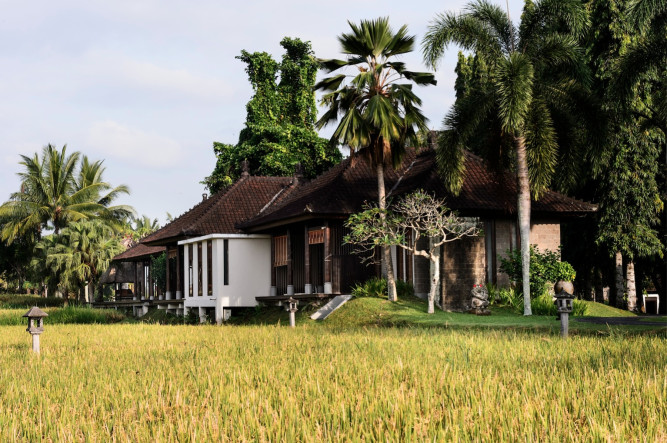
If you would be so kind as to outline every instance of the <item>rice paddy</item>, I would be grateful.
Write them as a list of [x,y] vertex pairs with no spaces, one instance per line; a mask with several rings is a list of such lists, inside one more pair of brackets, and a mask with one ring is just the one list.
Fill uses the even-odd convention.
[[667,441],[667,341],[658,334],[575,336],[564,342],[554,335],[519,331],[362,327],[342,331],[300,324],[295,330],[282,326],[168,326],[141,324],[71,325],[47,325],[41,340],[41,356],[29,353],[30,337],[23,326],[0,326],[0,441],[354,441],[475,440],[498,441]]

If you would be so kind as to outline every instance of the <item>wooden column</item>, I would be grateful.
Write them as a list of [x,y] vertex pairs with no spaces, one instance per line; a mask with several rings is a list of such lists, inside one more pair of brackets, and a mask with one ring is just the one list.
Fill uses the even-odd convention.
[[170,249],[168,246],[166,249],[166,292],[170,294],[171,294],[172,291],[170,277]]
[[[180,290],[180,295],[182,298],[184,293],[183,282],[183,277],[182,279],[183,274],[182,253],[182,247],[177,245],[176,256],[176,262],[177,260],[176,269],[176,289],[177,294]],[[180,297],[175,297],[178,298]]]
[[148,268],[148,274],[146,277],[149,286],[148,290],[148,294],[149,298],[155,298],[155,290],[152,278],[151,277],[151,262],[149,261],[147,262]]
[[292,236],[291,231],[289,228],[287,231],[287,295],[294,295],[293,269],[293,264],[292,241]]
[[398,280],[406,281],[403,264],[404,258],[404,251],[401,247],[396,247],[396,265],[397,271],[396,276]]
[[310,245],[308,225],[304,225],[304,242],[305,254],[304,261],[305,273],[304,280],[306,288],[305,287],[305,292],[309,292],[308,289],[309,287],[312,291],[311,281],[310,262]]
[[138,279],[138,275],[137,262],[134,262],[134,278],[133,285],[134,283],[133,290],[133,298],[138,299],[139,293]]

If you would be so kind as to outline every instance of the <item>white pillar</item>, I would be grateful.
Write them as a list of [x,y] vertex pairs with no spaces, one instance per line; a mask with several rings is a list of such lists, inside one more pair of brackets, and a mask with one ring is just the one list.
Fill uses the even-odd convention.
[[207,241],[201,242],[202,246],[202,296],[208,296],[208,252]]
[[[185,244],[183,250],[184,248],[184,255],[183,266],[184,270],[183,275],[183,292],[182,297],[187,297],[189,293],[189,248],[187,244]],[[187,311],[186,312],[187,315]]]
[[193,243],[192,271],[192,277],[193,297],[197,297],[199,288],[198,273],[199,266],[198,259],[198,243]]

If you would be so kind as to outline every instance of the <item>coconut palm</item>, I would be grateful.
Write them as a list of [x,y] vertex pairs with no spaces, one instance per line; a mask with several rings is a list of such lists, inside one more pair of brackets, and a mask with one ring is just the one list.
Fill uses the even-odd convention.
[[36,258],[33,262],[33,266],[42,272],[46,280],[56,284],[65,294],[81,288],[87,283],[91,292],[96,286],[100,276],[108,267],[112,258],[124,249],[112,228],[104,221],[98,219],[72,222],[58,234],[54,234],[47,236],[36,245]]
[[[331,59],[320,61],[322,67],[327,73],[342,72],[322,80],[314,87],[325,92],[321,102],[329,108],[316,124],[319,129],[331,123],[339,122],[332,136],[333,141],[349,146],[352,151],[366,156],[375,167],[377,175],[379,208],[386,209],[386,195],[384,181],[384,169],[386,165],[399,166],[405,151],[406,141],[413,139],[418,131],[427,129],[427,120],[419,109],[421,101],[412,90],[412,83],[419,85],[432,85],[436,83],[432,74],[408,71],[396,57],[413,51],[415,37],[408,35],[407,26],[402,26],[396,33],[391,29],[387,17],[374,20],[362,20],[359,25],[348,22],[351,31],[338,37],[343,53],[347,56],[346,60]],[[387,245],[383,250],[383,259],[387,272],[389,300],[397,300],[390,249]],[[341,73],[347,68],[351,68],[353,75]]]
[[588,18],[579,0],[545,0],[526,3],[520,26],[514,26],[506,12],[484,0],[468,3],[462,14],[440,14],[432,23],[423,43],[424,58],[428,65],[435,67],[450,44],[456,44],[480,57],[488,70],[488,77],[458,100],[445,119],[445,130],[439,139],[438,161],[443,177],[452,192],[458,192],[462,185],[464,167],[462,150],[482,141],[488,158],[513,162],[518,183],[518,216],[520,228],[524,303],[524,315],[531,315],[529,280],[530,215],[531,189],[536,198],[546,189],[562,156],[577,144],[578,124],[574,119],[589,81],[581,49],[575,40],[585,29]]
[[1,233],[2,239],[11,242],[20,235],[39,236],[43,229],[52,229],[57,234],[71,222],[96,217],[113,221],[126,214],[133,213],[132,208],[127,206],[109,206],[110,202],[119,194],[128,192],[127,187],[123,186],[115,188],[100,179],[104,168],[82,165],[78,179],[76,169],[81,154],[77,152],[68,156],[65,145],[60,151],[50,144],[44,147],[41,159],[36,152],[32,157],[22,155],[21,165],[25,168],[19,175],[21,179],[21,187],[19,191],[12,194],[9,201],[0,206],[0,216],[5,217],[9,220],[3,227]]

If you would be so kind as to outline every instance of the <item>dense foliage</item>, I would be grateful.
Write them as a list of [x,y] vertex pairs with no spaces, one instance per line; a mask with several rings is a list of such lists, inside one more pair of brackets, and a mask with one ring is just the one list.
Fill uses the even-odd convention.
[[306,177],[311,178],[327,170],[341,159],[341,154],[335,145],[320,137],[313,127],[316,117],[315,96],[313,91],[318,65],[309,42],[285,37],[280,43],[286,52],[279,64],[266,52],[251,53],[244,51],[237,58],[246,63],[246,69],[254,94],[246,106],[247,114],[245,126],[236,145],[232,145],[215,142],[213,147],[217,160],[214,170],[203,182],[213,194],[228,186],[243,173],[243,161],[247,160],[250,175],[288,176],[293,174],[297,163],[301,164]]
[[571,160],[578,147],[583,145],[584,125],[587,120],[595,121],[586,99],[589,76],[582,50],[577,41],[586,31],[587,15],[580,1],[574,0],[547,0],[526,2],[519,26],[513,24],[505,10],[484,0],[468,3],[462,14],[448,13],[438,15],[429,28],[423,44],[424,60],[434,68],[452,42],[473,54],[478,66],[466,67],[467,59],[459,59],[456,103],[444,119],[445,130],[440,137],[438,151],[438,165],[446,186],[457,194],[462,187],[465,168],[463,150],[474,145],[490,162],[511,164],[516,172],[518,201],[517,206],[523,261],[525,315],[531,314],[528,280],[529,268],[531,193],[537,198],[550,185],[559,164],[567,164],[569,177],[576,173],[576,163]]
[[[536,298],[546,293],[549,288],[548,283],[553,284],[561,280],[571,282],[575,280],[576,274],[575,270],[568,262],[560,261],[560,251],[553,251],[547,250],[543,252],[539,251],[533,244],[530,248],[530,259],[531,263],[530,272],[530,279],[531,297]],[[520,250],[515,249],[511,251],[507,251],[507,257],[501,259],[500,271],[509,275],[511,281],[518,283],[517,287],[522,288],[522,263]]]

